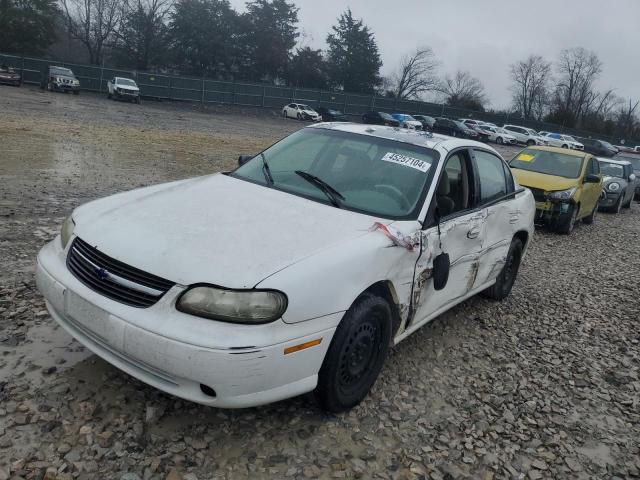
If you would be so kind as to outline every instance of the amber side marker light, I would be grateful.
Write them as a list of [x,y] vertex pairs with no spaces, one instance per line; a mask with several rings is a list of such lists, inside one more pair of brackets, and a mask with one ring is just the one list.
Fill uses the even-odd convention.
[[285,348],[283,353],[286,355],[321,344],[322,338],[319,338],[314,340],[297,345]]

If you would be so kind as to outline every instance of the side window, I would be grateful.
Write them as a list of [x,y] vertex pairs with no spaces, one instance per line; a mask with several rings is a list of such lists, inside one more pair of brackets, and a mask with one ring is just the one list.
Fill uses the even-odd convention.
[[465,152],[459,152],[453,154],[447,161],[438,183],[436,194],[437,205],[440,211],[440,215],[444,217],[464,210],[469,207],[470,189],[469,177]]
[[474,161],[477,172],[480,185],[480,203],[484,204],[505,196],[508,192],[507,187],[507,179],[505,173],[504,163],[499,157],[487,152],[478,150],[474,152]]

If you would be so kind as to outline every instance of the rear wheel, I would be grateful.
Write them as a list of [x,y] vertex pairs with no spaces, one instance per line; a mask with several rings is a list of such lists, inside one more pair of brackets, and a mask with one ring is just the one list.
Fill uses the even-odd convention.
[[387,354],[391,338],[391,310],[389,304],[382,298],[369,294],[361,295],[347,312],[336,330],[318,375],[318,384],[314,392],[319,404],[326,410],[336,413],[350,409],[362,401],[376,381]]
[[631,205],[633,200],[633,196],[631,196],[628,202],[624,205],[623,204],[623,208],[627,209],[631,208]]
[[508,296],[516,279],[522,256],[523,246],[522,241],[518,238],[514,238],[511,243],[503,268],[496,280],[495,284],[490,287],[486,290],[482,292],[482,296],[496,300],[502,300]]
[[535,141],[533,140],[528,140],[526,143],[527,146],[531,146],[535,145]]
[[501,138],[503,137],[497,137],[496,142],[498,144],[502,145],[504,142],[505,141]]
[[567,149],[568,147],[568,146],[564,144],[563,143],[562,148]]

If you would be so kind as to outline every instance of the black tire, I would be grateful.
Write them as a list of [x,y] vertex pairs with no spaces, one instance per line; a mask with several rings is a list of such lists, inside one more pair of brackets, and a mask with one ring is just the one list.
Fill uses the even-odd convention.
[[298,120],[302,120],[301,115],[300,113],[297,113],[297,118]]
[[140,97],[137,97],[136,100],[135,100],[138,105],[140,105],[141,101]]
[[536,142],[533,140],[528,140],[526,143],[527,146],[531,146],[535,145]]
[[597,202],[590,214],[582,219],[582,223],[589,225],[593,224],[594,221],[598,210],[598,204]]
[[622,208],[623,194],[621,194],[618,199],[618,200],[615,205],[614,204],[611,208],[611,212],[618,214],[621,210]]
[[108,99],[112,99],[112,94],[108,92],[107,93],[107,97]]
[[73,93],[75,95],[79,95],[80,93],[80,91],[78,90],[74,90]]
[[505,141],[501,138],[503,137],[497,137],[496,142],[497,144],[502,145],[504,142]]
[[319,372],[318,383],[314,393],[321,407],[330,412],[339,413],[352,408],[363,400],[374,384],[381,370],[388,351],[391,339],[392,322],[390,306],[385,300],[377,296],[366,294],[358,298],[342,319],[334,335]]
[[627,209],[631,208],[631,205],[633,200],[633,196],[632,196],[629,201],[625,204],[624,203],[623,208]]
[[579,209],[577,205],[573,205],[568,213],[562,216],[558,221],[556,229],[558,233],[566,234],[567,235],[571,234],[575,226],[576,221]]
[[563,143],[562,148],[567,149],[568,147],[568,145],[564,145]]
[[504,266],[497,278],[496,282],[489,288],[482,292],[482,296],[495,300],[502,300],[509,295],[516,279],[522,257],[523,247],[522,241],[518,238],[514,238],[511,243]]

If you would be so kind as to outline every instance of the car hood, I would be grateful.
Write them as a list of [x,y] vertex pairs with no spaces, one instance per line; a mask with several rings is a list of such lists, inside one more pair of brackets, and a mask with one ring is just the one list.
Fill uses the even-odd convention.
[[68,80],[76,80],[78,79],[74,76],[65,75],[57,74],[52,74],[52,76],[58,78]]
[[511,169],[518,183],[519,184],[524,187],[529,187],[549,191],[565,190],[573,187],[578,184],[578,179],[573,179],[524,170],[518,169]]
[[619,177],[609,176],[604,176],[603,179],[603,186],[607,184],[615,182],[620,184],[623,188],[627,185],[627,181],[626,180]]
[[221,174],[208,176],[145,188],[119,194],[86,204],[74,212],[75,234],[107,255],[139,269],[184,285],[206,283],[232,288],[251,288],[267,277],[313,254],[358,236],[367,235],[377,218],[341,209]]
[[320,115],[316,112],[312,110],[302,110],[302,112],[312,116],[317,116]]

